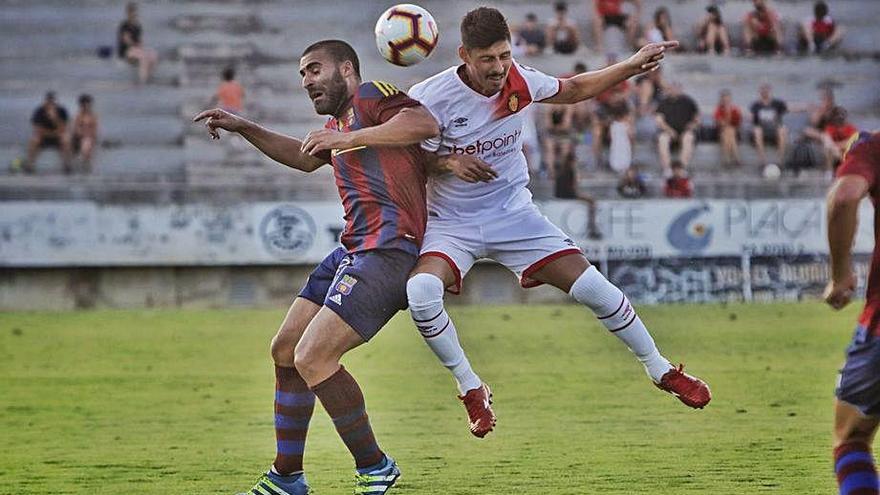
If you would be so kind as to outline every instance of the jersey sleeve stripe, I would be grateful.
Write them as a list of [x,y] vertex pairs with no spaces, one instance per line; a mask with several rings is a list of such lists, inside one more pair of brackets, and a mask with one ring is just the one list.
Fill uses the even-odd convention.
[[386,97],[391,96],[400,92],[391,84],[387,83],[383,81],[375,81],[375,83],[380,89]]

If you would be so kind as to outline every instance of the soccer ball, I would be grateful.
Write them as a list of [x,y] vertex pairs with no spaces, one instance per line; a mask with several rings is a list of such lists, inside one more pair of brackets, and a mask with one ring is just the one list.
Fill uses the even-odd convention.
[[762,172],[765,179],[772,181],[780,179],[782,173],[780,167],[774,163],[770,163],[765,166]]
[[408,66],[416,64],[429,57],[437,45],[439,37],[439,32],[433,16],[426,10],[416,5],[410,4],[398,4],[385,11],[379,19],[375,27],[376,42],[379,53],[387,60],[393,64],[400,66]]

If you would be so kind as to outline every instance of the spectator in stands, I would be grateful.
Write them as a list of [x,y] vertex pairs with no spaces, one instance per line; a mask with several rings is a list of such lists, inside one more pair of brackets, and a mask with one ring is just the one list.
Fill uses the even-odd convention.
[[546,32],[538,25],[537,16],[531,12],[526,15],[524,23],[514,31],[514,43],[515,51],[520,55],[524,55],[533,56],[542,54],[547,44]]
[[74,121],[72,137],[72,146],[82,164],[83,172],[91,174],[93,153],[97,142],[98,122],[98,118],[93,109],[93,99],[91,95],[84,94],[79,97],[79,109]]
[[554,53],[563,54],[571,54],[577,51],[579,44],[579,35],[576,25],[568,19],[568,7],[566,1],[556,1],[555,8],[556,19],[548,26],[546,38],[552,45]]
[[143,33],[142,27],[138,18],[138,4],[134,2],[129,2],[126,7],[127,18],[119,25],[117,39],[118,56],[138,66],[139,83],[145,84],[152,74],[158,62],[158,56],[155,50],[144,46],[142,41]]
[[754,143],[760,159],[763,165],[769,165],[765,150],[765,140],[775,143],[778,149],[779,163],[784,161],[788,134],[787,129],[783,123],[783,117],[789,109],[784,101],[772,97],[772,87],[768,84],[761,84],[759,91],[759,99],[751,104],[750,108],[752,116]]
[[244,89],[240,83],[236,80],[236,73],[234,67],[228,67],[223,70],[222,75],[223,80],[219,85],[213,98],[209,106],[217,106],[229,112],[237,114],[241,114],[244,109],[244,102],[245,94]]
[[668,86],[667,93],[658,105],[655,119],[659,128],[658,143],[658,151],[665,176],[669,176],[672,172],[671,165],[672,161],[671,152],[676,148],[681,148],[681,156],[680,161],[684,167],[688,166],[694,150],[696,139],[695,131],[699,125],[700,119],[699,108],[694,100],[682,92],[682,87],[680,83],[676,82]]
[[577,200],[583,202],[587,208],[587,221],[586,230],[588,238],[592,240],[600,240],[602,235],[596,224],[596,201],[592,196],[578,192],[578,183],[577,162],[574,152],[571,151],[565,155],[559,166],[555,178],[554,196],[559,199]]
[[719,142],[721,146],[721,155],[723,164],[738,166],[740,165],[738,146],[738,139],[740,127],[742,120],[742,113],[739,107],[732,102],[731,92],[727,89],[723,89],[720,93],[720,99],[714,113],[714,119],[718,133]]
[[639,172],[638,166],[634,164],[628,168],[621,178],[617,187],[617,191],[620,196],[627,199],[638,199],[644,197],[648,191],[643,178]]
[[700,23],[698,27],[698,48],[700,52],[705,52],[711,54],[729,55],[731,45],[728,31],[723,22],[719,7],[715,5],[711,5],[706,8],[707,14]]
[[826,162],[831,169],[835,168],[840,161],[850,138],[854,135],[858,133],[858,129],[848,119],[848,112],[842,107],[836,106],[832,111],[828,122],[824,128],[823,139],[823,143],[826,154]]
[[573,105],[546,105],[544,118],[543,159],[548,175],[552,178],[556,176],[556,170],[559,165],[557,162],[560,157],[564,158],[571,153],[573,145]]
[[828,84],[822,84],[819,89],[820,102],[818,106],[813,106],[810,115],[810,122],[808,127],[804,129],[804,137],[811,141],[815,144],[820,146],[825,158],[825,167],[830,168],[833,163],[835,154],[833,140],[831,140],[826,132],[826,128],[831,125],[837,108],[835,97],[832,87]]
[[836,23],[830,15],[828,6],[826,2],[821,0],[814,3],[814,15],[808,18],[801,24],[799,34],[799,48],[802,52],[819,53],[835,48],[841,42],[844,32],[844,28]]
[[658,105],[664,94],[666,83],[662,76],[662,67],[658,67],[657,69],[644,74],[636,79],[637,92],[638,96],[638,105],[637,107],[639,116],[646,116],[654,113]]
[[778,14],[767,5],[767,0],[753,0],[754,9],[747,14],[744,20],[743,33],[747,54],[779,54],[782,50],[782,28]]
[[65,108],[57,103],[54,92],[48,92],[45,96],[44,102],[34,111],[31,120],[33,128],[33,134],[28,147],[28,155],[23,167],[24,173],[34,173],[36,157],[43,148],[52,147],[58,148],[61,154],[63,171],[67,173],[71,173],[71,142],[67,132],[68,114]]
[[[612,170],[621,173],[631,165],[632,149],[635,132],[630,100],[632,91],[629,81],[625,80],[597,96],[598,109],[597,114],[598,118],[594,119],[593,132],[593,152],[597,166],[602,163],[601,159],[606,141],[609,147],[609,157],[608,164]],[[614,55],[608,55],[608,66],[613,65],[616,61]]]
[[666,7],[662,6],[655,10],[652,24],[644,26],[644,39],[640,40],[640,45],[651,43],[675,40],[677,39],[672,27],[669,11]]
[[[586,134],[591,132],[594,123],[596,119],[596,114],[595,103],[593,99],[589,99],[570,105],[573,109],[572,120],[572,124],[577,140],[575,144],[581,143]],[[571,76],[587,72],[588,69],[585,63],[579,62],[574,65],[574,71]]]
[[[642,4],[641,0],[592,0],[592,24],[595,49],[598,53],[604,53],[604,31],[610,26],[616,26],[624,32],[629,43],[634,45],[636,40],[636,32],[640,23]],[[631,15],[626,14],[622,8],[625,1],[631,2],[635,7],[635,13]]]
[[676,160],[672,162],[672,175],[666,179],[666,183],[664,189],[664,195],[668,198],[690,198],[693,194],[693,190],[691,182],[687,175],[684,164],[680,161]]

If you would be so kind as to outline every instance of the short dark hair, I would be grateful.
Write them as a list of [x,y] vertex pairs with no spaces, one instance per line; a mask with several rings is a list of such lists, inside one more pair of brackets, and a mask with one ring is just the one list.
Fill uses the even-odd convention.
[[236,78],[235,77],[236,73],[235,68],[230,66],[223,69],[222,74],[222,76],[223,80],[227,81],[231,81]]
[[567,12],[568,8],[567,2],[565,1],[557,1],[555,4],[554,9],[557,13],[560,12]]
[[574,72],[578,74],[582,73],[587,72],[588,68],[586,64],[583,62],[576,62],[574,66]]
[[78,101],[80,105],[90,104],[94,101],[93,100],[92,96],[88,94],[83,94],[79,97]]
[[314,51],[322,50],[326,52],[338,63],[343,63],[346,61],[350,61],[359,80],[361,77],[359,59],[353,47],[346,42],[341,40],[323,40],[312,44],[303,51],[302,57]]
[[487,48],[498,42],[511,40],[510,31],[506,20],[502,13],[495,8],[487,7],[480,7],[467,13],[462,20],[460,28],[462,43],[466,49],[481,48]]
[[814,16],[818,19],[823,18],[828,15],[829,10],[828,6],[826,2],[819,0],[814,5]]

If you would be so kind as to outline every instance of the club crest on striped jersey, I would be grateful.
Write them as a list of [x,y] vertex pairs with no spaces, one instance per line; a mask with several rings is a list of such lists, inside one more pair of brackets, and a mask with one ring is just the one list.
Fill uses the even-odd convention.
[[343,295],[347,295],[351,293],[353,286],[357,283],[357,279],[354,278],[349,275],[344,275],[339,281],[336,286],[336,291]]

